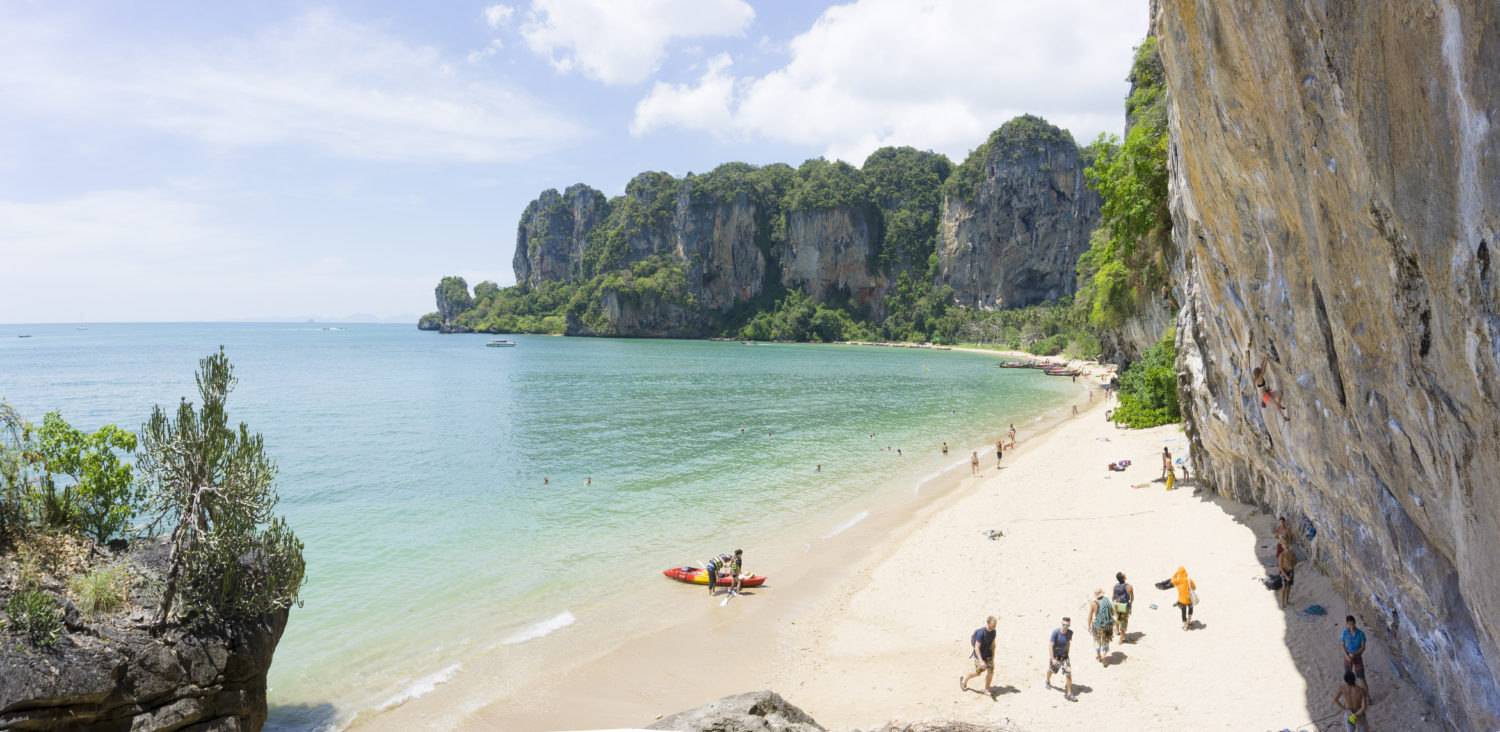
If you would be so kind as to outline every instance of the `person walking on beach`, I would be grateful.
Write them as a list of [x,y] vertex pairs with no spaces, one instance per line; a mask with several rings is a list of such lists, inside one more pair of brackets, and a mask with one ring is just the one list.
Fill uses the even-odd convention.
[[1196,585],[1189,577],[1184,567],[1179,566],[1171,580],[1171,584],[1175,586],[1178,592],[1178,601],[1174,604],[1179,607],[1182,620],[1182,627],[1184,631],[1188,630],[1193,616],[1194,603],[1192,602]]
[[1069,701],[1077,701],[1072,690],[1072,678],[1069,654],[1069,648],[1073,633],[1070,628],[1070,618],[1064,617],[1061,622],[1061,627],[1053,631],[1049,639],[1048,647],[1049,659],[1048,671],[1044,683],[1045,688],[1049,690],[1053,688],[1050,682],[1053,674],[1060,671],[1065,677],[1066,682],[1065,693],[1065,699]]
[[971,645],[973,649],[971,655],[975,671],[966,676],[961,676],[960,683],[961,691],[968,691],[967,682],[983,673],[985,677],[984,693],[990,694],[994,670],[994,646],[996,635],[997,620],[995,616],[988,616],[985,627],[975,630],[971,638]]
[[1132,586],[1126,582],[1126,575],[1122,572],[1118,572],[1115,576],[1117,580],[1112,592],[1115,613],[1117,634],[1122,644],[1127,642],[1126,635],[1129,619],[1133,606],[1134,594]]
[[977,476],[979,467],[979,459],[977,455],[977,451],[974,451],[971,456],[971,476]]
[[1347,713],[1344,722],[1346,732],[1364,732],[1368,729],[1366,715],[1369,704],[1369,696],[1367,692],[1356,684],[1356,675],[1350,671],[1346,671],[1343,676],[1344,683],[1338,690],[1333,699],[1334,703]]
[[1352,673],[1368,698],[1369,690],[1362,655],[1366,648],[1366,634],[1357,628],[1355,617],[1350,615],[1346,617],[1346,628],[1342,631],[1341,638],[1344,654],[1344,664],[1346,675]]
[[1106,597],[1103,589],[1096,589],[1089,607],[1089,626],[1093,637],[1097,660],[1103,665],[1107,665],[1107,657],[1109,653],[1109,644],[1112,638],[1115,622],[1112,601]]
[[1072,414],[1073,416],[1077,416],[1078,411],[1077,409],[1077,405],[1075,404],[1073,405],[1072,406]]
[[995,445],[996,449],[997,470],[999,469],[1003,453],[1003,442],[998,439]]
[[1282,580],[1282,586],[1280,592],[1280,607],[1284,609],[1289,605],[1290,590],[1294,581],[1295,568],[1298,561],[1296,551],[1288,546],[1277,556],[1278,566]]
[[1016,439],[1016,430],[1013,423],[1009,425],[1008,435],[1010,443],[1014,446]]

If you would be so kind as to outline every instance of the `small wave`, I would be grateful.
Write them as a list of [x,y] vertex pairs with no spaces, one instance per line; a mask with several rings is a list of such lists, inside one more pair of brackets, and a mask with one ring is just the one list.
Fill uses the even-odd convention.
[[379,710],[383,711],[391,709],[401,705],[408,701],[422,697],[431,692],[439,685],[451,679],[461,669],[461,664],[455,663],[435,673],[417,680],[401,692],[395,695],[379,706]]
[[519,644],[544,637],[562,628],[569,626],[576,622],[576,618],[568,611],[564,611],[558,615],[529,627],[508,637],[502,642],[506,645],[512,645]]
[[940,477],[942,472],[950,468],[946,468],[942,470],[933,472],[921,477],[916,483],[914,487],[913,495],[916,496],[924,485]]
[[835,528],[833,531],[823,537],[823,539],[828,539],[850,528],[869,516],[869,512],[866,510],[860,512],[849,520]]

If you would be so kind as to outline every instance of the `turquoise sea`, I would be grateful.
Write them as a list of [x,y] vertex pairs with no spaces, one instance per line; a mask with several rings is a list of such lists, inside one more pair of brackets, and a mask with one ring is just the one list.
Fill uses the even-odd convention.
[[[79,428],[112,423],[137,429],[154,406],[192,397],[197,361],[223,344],[240,380],[229,402],[230,417],[261,433],[280,468],[281,510],[307,546],[308,581],[271,668],[271,729],[314,729],[420,692],[466,654],[495,652],[568,628],[611,589],[660,580],[659,570],[742,545],[750,557],[767,524],[794,525],[820,515],[845,519],[878,491],[910,485],[994,439],[1003,424],[1028,425],[1077,396],[1076,385],[1031,371],[996,369],[993,355],[897,348],[515,336],[516,348],[485,348],[486,336],[442,336],[401,325],[181,324],[0,325],[0,394],[35,422],[54,408]],[[948,459],[938,453],[943,440],[954,450]],[[581,566],[596,580],[579,583]]]

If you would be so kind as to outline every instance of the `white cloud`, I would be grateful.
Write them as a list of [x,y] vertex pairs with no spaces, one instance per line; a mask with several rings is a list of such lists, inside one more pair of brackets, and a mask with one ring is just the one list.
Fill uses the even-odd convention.
[[637,106],[631,129],[637,134],[670,126],[721,134],[728,129],[739,135],[823,147],[827,155],[859,163],[878,146],[893,144],[930,148],[960,159],[1003,122],[1022,113],[1040,114],[1086,143],[1100,132],[1120,133],[1131,48],[1144,37],[1147,23],[1145,3],[1069,1],[1045,3],[1017,0],[861,0],[830,8],[789,44],[789,63],[763,76],[734,80],[711,70],[694,87],[657,84]]
[[708,61],[706,72],[696,86],[676,85],[657,82],[650,94],[637,104],[630,128],[631,135],[639,136],[660,127],[674,125],[703,130],[716,131],[727,130],[733,121],[729,105],[734,83],[733,77],[726,73],[732,63],[728,54],[720,54]]
[[509,21],[514,12],[514,8],[501,4],[497,4],[485,8],[483,14],[487,24],[491,28],[497,28],[501,25]]
[[490,56],[495,54],[504,47],[503,41],[497,38],[492,40],[482,49],[471,52],[465,57],[469,64],[475,64]]
[[219,40],[188,47],[154,48],[144,53],[98,44],[49,25],[47,33],[33,34],[24,26],[0,22],[0,94],[7,98],[8,116],[33,115],[43,119],[108,120],[113,128],[131,125],[170,132],[228,149],[289,144],[308,146],[337,157],[394,161],[510,162],[573,143],[584,130],[523,90],[458,72],[436,49],[411,45],[383,32],[320,11],[240,39]]
[[732,36],[741,35],[755,17],[754,10],[742,0],[534,0],[521,32],[531,50],[547,58],[560,73],[578,70],[587,77],[610,84],[638,83],[645,80],[660,67],[668,45],[673,39]]

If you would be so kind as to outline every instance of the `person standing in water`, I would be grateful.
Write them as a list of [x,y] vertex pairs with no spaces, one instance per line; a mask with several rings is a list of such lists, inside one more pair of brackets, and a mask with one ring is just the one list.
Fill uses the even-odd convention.
[[1014,447],[1016,440],[1016,430],[1013,423],[1009,427],[1008,434],[1010,442]]
[[979,463],[979,459],[977,455],[977,451],[974,451],[971,456],[971,477],[974,477],[978,475]]
[[949,452],[949,448],[947,443],[943,441],[942,446],[942,455],[947,456]]

